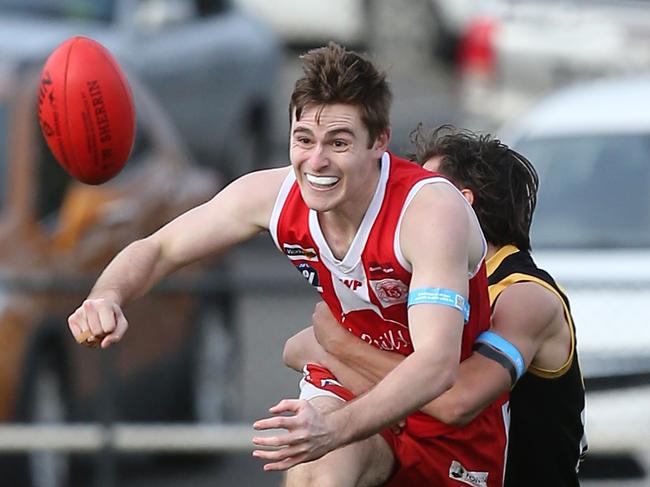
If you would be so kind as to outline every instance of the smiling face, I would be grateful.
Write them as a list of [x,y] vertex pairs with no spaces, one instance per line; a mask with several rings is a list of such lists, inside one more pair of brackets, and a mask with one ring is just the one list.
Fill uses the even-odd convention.
[[310,208],[320,212],[335,211],[358,211],[365,212],[376,187],[380,170],[379,160],[387,148],[389,133],[380,134],[370,147],[368,130],[362,122],[360,109],[355,105],[333,104],[321,106],[306,106],[298,120],[293,115],[290,142],[290,157],[304,201]]

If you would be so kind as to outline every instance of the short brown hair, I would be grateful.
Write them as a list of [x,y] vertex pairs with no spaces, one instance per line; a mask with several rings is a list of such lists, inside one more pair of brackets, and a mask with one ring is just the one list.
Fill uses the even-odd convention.
[[330,41],[327,46],[312,50],[301,56],[303,63],[303,76],[296,81],[289,107],[290,124],[294,114],[298,121],[307,105],[323,106],[340,103],[354,105],[360,107],[362,120],[369,133],[369,148],[373,144],[379,135],[389,128],[389,116],[392,94],[387,82],[385,73],[381,72],[369,61],[358,54]]
[[535,208],[538,188],[538,175],[533,165],[523,156],[490,135],[479,135],[467,130],[459,130],[450,125],[444,125],[425,133],[420,125],[411,134],[411,139],[415,146],[415,153],[411,157],[421,164],[436,156],[441,157],[440,172],[461,189],[470,189],[474,195],[473,207],[488,242],[498,246],[513,244],[523,250],[531,250],[529,233]]

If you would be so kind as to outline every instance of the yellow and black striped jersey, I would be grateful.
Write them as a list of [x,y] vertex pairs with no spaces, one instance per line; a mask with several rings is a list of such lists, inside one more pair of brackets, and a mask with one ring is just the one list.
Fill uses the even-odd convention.
[[552,292],[561,300],[571,335],[570,353],[566,362],[558,370],[547,370],[530,366],[512,390],[510,397],[511,417],[505,487],[560,487],[579,486],[577,471],[581,459],[587,450],[584,432],[584,386],[577,355],[575,329],[568,299],[554,280],[547,272],[537,267],[530,254],[511,245],[503,247],[487,261],[490,301],[493,308],[502,291],[512,284],[523,282],[535,282]]

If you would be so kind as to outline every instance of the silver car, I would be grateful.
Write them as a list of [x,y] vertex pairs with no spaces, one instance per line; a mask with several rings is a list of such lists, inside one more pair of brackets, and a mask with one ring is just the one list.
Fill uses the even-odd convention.
[[488,11],[489,17],[468,23],[465,48],[461,56],[461,74],[460,91],[463,95],[465,108],[470,112],[499,124],[526,109],[538,97],[576,81],[592,79],[603,76],[628,74],[650,69],[650,9],[647,0],[507,0],[501,2],[501,9]]
[[199,162],[216,167],[230,178],[265,164],[269,138],[269,122],[280,52],[275,36],[261,23],[232,6],[230,0],[80,0],[73,2],[58,0],[0,0],[0,70],[13,69],[18,65],[42,63],[50,52],[61,42],[73,35],[85,35],[96,39],[113,52],[124,67],[135,72],[161,102]]
[[532,231],[534,255],[540,265],[548,270],[567,291],[576,323],[578,344],[587,391],[587,428],[593,468],[599,463],[592,460],[614,459],[626,468],[618,474],[643,476],[650,463],[650,449],[647,440],[650,435],[650,235],[650,112],[646,108],[650,99],[650,74],[631,77],[615,78],[579,84],[555,93],[544,99],[523,116],[512,121],[502,132],[503,140],[529,158],[537,168],[540,178],[540,193]]

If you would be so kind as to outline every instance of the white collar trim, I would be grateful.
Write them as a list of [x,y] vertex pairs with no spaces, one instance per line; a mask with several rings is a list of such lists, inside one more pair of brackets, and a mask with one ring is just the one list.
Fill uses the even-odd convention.
[[342,260],[337,259],[333,254],[322,232],[318,219],[318,215],[316,211],[310,209],[309,216],[309,228],[316,244],[319,248],[321,257],[325,258],[334,264],[343,272],[349,272],[355,268],[358,264],[372,228],[381,208],[384,198],[391,164],[389,152],[385,152],[381,159],[381,164],[380,177],[375,192],[368,208],[363,218],[350,247]]

